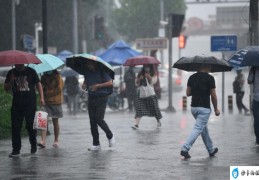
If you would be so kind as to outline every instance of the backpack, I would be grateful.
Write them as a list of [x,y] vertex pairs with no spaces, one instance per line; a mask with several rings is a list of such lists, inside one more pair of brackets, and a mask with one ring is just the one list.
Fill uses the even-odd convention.
[[233,83],[233,91],[234,93],[238,93],[241,92],[241,86],[239,82],[240,81],[235,80]]

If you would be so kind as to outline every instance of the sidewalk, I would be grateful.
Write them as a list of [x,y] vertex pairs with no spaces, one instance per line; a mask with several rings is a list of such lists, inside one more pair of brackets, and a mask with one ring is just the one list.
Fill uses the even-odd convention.
[[210,159],[200,137],[196,142],[190,152],[192,158],[187,161],[182,159],[179,154],[181,145],[185,140],[191,131],[194,121],[189,110],[185,113],[179,110],[175,113],[169,113],[163,112],[162,127],[158,130],[155,118],[142,118],[139,130],[132,130],[130,126],[134,124],[134,114],[126,112],[114,112],[108,109],[105,117],[106,121],[115,135],[116,141],[115,147],[109,149],[107,139],[103,131],[99,128],[102,151],[98,152],[91,152],[86,149],[92,144],[92,137],[90,131],[88,115],[81,113],[77,117],[69,116],[64,112],[65,117],[60,120],[60,148],[52,148],[53,139],[53,127],[50,123],[51,136],[47,136],[46,149],[39,149],[36,155],[30,155],[30,146],[27,138],[22,139],[23,146],[21,152],[21,156],[17,158],[9,158],[8,155],[11,150],[11,140],[0,141],[0,177],[7,179],[103,179],[114,180],[135,179],[142,180],[172,179],[195,180],[210,179],[229,179],[229,166],[242,165],[259,165],[259,148],[255,148],[254,144],[253,123],[252,117],[240,115],[211,116],[209,124],[210,135],[215,145],[219,148],[219,152],[215,158]]

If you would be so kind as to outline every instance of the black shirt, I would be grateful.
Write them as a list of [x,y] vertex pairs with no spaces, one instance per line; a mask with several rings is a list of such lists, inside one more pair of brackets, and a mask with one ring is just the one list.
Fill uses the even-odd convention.
[[16,69],[15,68],[9,71],[6,77],[5,83],[9,83],[11,79],[11,76],[14,76],[14,81],[12,85],[13,98],[13,102],[28,102],[35,103],[36,99],[35,85],[39,82],[40,82],[39,78],[35,70],[29,67],[25,67],[25,69],[21,71],[19,71]]
[[215,82],[214,77],[207,73],[203,72],[198,72],[194,74],[190,76],[190,77],[188,80],[187,86],[191,88],[191,93],[192,99],[191,106],[194,107],[199,107],[210,108],[210,90],[215,88]]

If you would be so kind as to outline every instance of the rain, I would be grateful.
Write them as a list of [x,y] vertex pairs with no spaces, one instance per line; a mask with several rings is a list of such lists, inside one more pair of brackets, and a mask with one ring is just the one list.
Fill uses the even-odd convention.
[[[2,25],[0,29],[0,156],[0,176],[4,179],[130,179],[181,179],[186,180],[199,179],[256,179],[259,174],[258,158],[259,148],[259,141],[257,142],[256,118],[258,93],[256,72],[259,72],[257,60],[259,55],[258,0],[78,0],[37,0],[0,0],[0,19]],[[47,120],[46,139],[42,147],[41,131],[37,129],[37,151],[33,153],[24,119],[21,134],[22,146],[17,156],[13,152],[11,113],[12,101],[17,95],[6,91],[8,71],[12,72],[17,64],[25,64],[26,68],[34,69],[39,79],[56,69],[65,85],[62,89],[62,109],[63,117],[59,118],[59,141],[56,143],[56,130],[50,116]],[[195,108],[203,108],[203,116],[206,108],[210,112],[206,122],[196,139],[189,143],[201,119],[194,114]],[[208,86],[204,84],[204,75],[194,82],[194,74],[205,73],[210,79]],[[147,87],[151,85],[151,89],[146,97],[140,97],[140,87]],[[201,92],[209,87],[208,94],[191,93],[191,89],[199,87]],[[239,91],[235,89],[234,83],[241,77],[242,84]],[[98,130],[94,131],[93,107],[97,109],[94,113]],[[102,102],[106,103],[104,118],[102,118]],[[41,110],[41,100],[37,100],[37,111]],[[209,97],[209,105],[204,103],[203,97]],[[133,84],[129,85],[126,79],[133,79]],[[73,79],[73,85],[68,85],[68,79]],[[69,95],[73,88],[77,95]],[[98,87],[91,84],[99,81]],[[201,107],[194,104],[198,101]],[[127,78],[131,72],[132,78]],[[204,135],[208,129],[209,135]],[[147,101],[151,96],[153,100]],[[96,120],[101,116],[101,121]],[[198,100],[194,98],[198,94]],[[24,57],[18,56],[22,53]],[[213,143],[208,142],[209,138]]]

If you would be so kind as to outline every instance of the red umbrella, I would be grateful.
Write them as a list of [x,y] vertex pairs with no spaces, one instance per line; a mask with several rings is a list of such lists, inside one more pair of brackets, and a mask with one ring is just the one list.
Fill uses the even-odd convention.
[[134,66],[138,65],[151,64],[160,64],[160,60],[159,62],[156,58],[149,56],[138,56],[134,57],[127,59],[125,63],[122,65],[127,66]]
[[34,54],[21,51],[15,50],[7,50],[9,51],[4,51],[0,52],[0,66],[4,66],[18,64],[38,64],[42,62],[34,55]]

